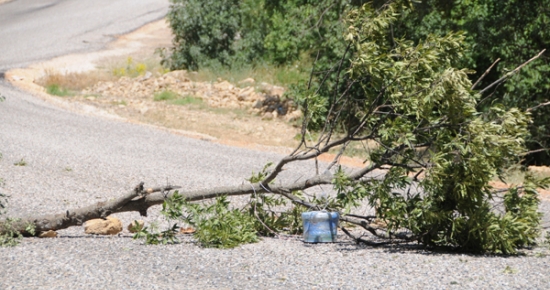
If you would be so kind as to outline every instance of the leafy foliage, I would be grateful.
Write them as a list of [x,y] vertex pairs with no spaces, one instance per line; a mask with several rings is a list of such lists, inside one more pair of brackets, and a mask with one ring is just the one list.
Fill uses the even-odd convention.
[[[315,70],[310,88],[304,86],[294,87],[290,94],[306,111],[308,106],[323,106],[327,112],[333,101],[331,97],[335,91],[361,92],[356,86],[345,87],[334,75],[323,72],[338,70],[338,67],[349,67],[349,58],[343,58],[340,63],[335,63],[344,53],[353,54],[356,47],[347,47],[343,37],[347,28],[343,21],[350,10],[359,8],[368,1],[354,0],[332,0],[310,1],[306,0],[274,1],[227,0],[218,1],[175,0],[168,18],[175,34],[173,52],[163,57],[172,69],[181,68],[195,70],[201,67],[223,66],[230,67],[266,62],[278,65],[287,65],[303,59],[315,60]],[[405,38],[417,44],[426,40],[431,34],[443,37],[452,32],[465,31],[463,42],[467,48],[460,57],[453,59],[458,67],[468,67],[476,70],[468,79],[476,81],[498,57],[502,61],[477,85],[483,88],[550,45],[550,35],[546,28],[550,21],[550,0],[537,0],[533,1],[511,0],[506,1],[494,0],[465,1],[427,0],[418,1],[402,0],[373,0],[372,7],[383,11],[389,2],[394,4],[394,19],[385,32],[385,39],[393,43]],[[522,70],[521,76],[507,82],[484,94],[483,100],[476,106],[488,111],[494,102],[501,103],[508,107],[529,108],[548,101],[550,66],[547,54]],[[527,139],[527,145],[530,151],[548,147],[550,129],[547,125],[550,107],[538,107],[532,112],[534,122],[528,126],[532,136]],[[528,163],[549,164],[550,159],[545,151],[527,155]],[[320,114],[312,116],[308,124],[311,129],[319,129],[324,121]],[[315,87],[315,95],[308,90]]]
[[[0,235],[0,247],[13,247],[18,245],[23,237],[23,235],[21,232],[14,228],[13,223],[18,222],[20,219],[6,218],[0,225],[0,232],[3,232]],[[4,212],[4,205],[7,201],[5,195],[0,195],[0,204],[1,208],[0,211],[0,217]],[[35,228],[33,224],[28,224],[25,228],[25,232],[30,235],[35,235]]]
[[237,62],[246,63],[257,57],[262,45],[261,31],[264,22],[262,11],[254,9],[264,1],[240,0],[210,0],[206,1],[186,0],[173,0],[168,16],[174,35],[174,49],[169,56],[163,53],[164,59],[163,63],[173,69],[180,68],[195,70],[202,66],[213,67],[230,66]]
[[[390,235],[401,229],[408,229],[414,238],[428,246],[450,246],[469,251],[513,253],[516,248],[532,244],[537,234],[541,214],[537,213],[538,199],[533,181],[528,179],[524,189],[512,189],[504,196],[500,211],[496,211],[498,200],[489,183],[494,177],[502,177],[503,169],[516,164],[525,150],[525,139],[528,135],[529,116],[520,110],[495,104],[483,111],[477,109],[480,95],[470,89],[472,85],[468,77],[469,70],[455,68],[465,54],[463,43],[466,36],[460,33],[449,33],[443,36],[431,35],[417,42],[389,37],[392,27],[399,17],[398,5],[392,4],[376,10],[367,5],[349,13],[346,40],[351,42],[354,52],[350,57],[350,68],[341,79],[349,87],[356,85],[360,90],[342,94],[337,102],[332,102],[328,116],[324,110],[309,113],[325,115],[327,121],[325,129],[342,128],[356,140],[368,140],[379,145],[369,151],[372,167],[385,167],[387,172],[381,180],[371,179],[356,182],[337,174],[335,183],[339,200],[349,204],[366,197],[370,205],[376,209],[377,217],[385,222]],[[410,176],[420,170],[425,174],[422,180],[412,180]],[[547,181],[537,185],[545,186]]]
[[190,203],[185,206],[189,214],[184,220],[196,228],[195,236],[201,245],[208,247],[227,248],[232,248],[241,244],[257,242],[259,237],[254,229],[254,221],[253,217],[244,213],[238,209],[229,209],[229,203],[225,197],[220,197],[216,199],[215,203],[209,206],[205,206]]
[[[146,244],[170,244],[179,242],[176,236],[179,228],[178,224],[171,221],[179,221],[187,223],[196,228],[194,235],[202,246],[208,247],[225,248],[232,248],[244,243],[250,243],[258,241],[258,237],[254,229],[254,221],[252,217],[237,209],[229,209],[229,203],[225,197],[217,198],[213,204],[209,205],[196,204],[187,202],[177,191],[172,196],[166,199],[163,205],[161,212],[169,222],[169,226],[163,231],[159,232],[154,229],[143,228],[134,235],[134,239],[144,239]],[[140,227],[136,222],[135,227]]]
[[161,213],[169,224],[167,228],[159,232],[156,225],[152,225],[150,228],[143,226],[143,227],[136,221],[133,227],[134,230],[139,230],[134,234],[133,239],[144,239],[146,244],[150,245],[167,244],[174,244],[179,242],[179,240],[176,236],[178,232],[179,228],[177,223],[172,223],[174,220],[177,221],[181,219],[181,213],[183,206],[182,197],[176,191],[173,197],[166,199],[162,206]]
[[[469,79],[477,80],[495,60],[501,59],[494,69],[482,80],[478,87],[483,88],[519,65],[550,46],[550,34],[546,28],[550,22],[550,0],[536,0],[532,1],[512,0],[503,1],[497,0],[461,1],[426,0],[412,2],[413,10],[402,10],[401,16],[393,26],[393,32],[396,38],[405,36],[417,43],[431,34],[443,36],[452,31],[465,31],[465,44],[468,49],[456,63],[477,70]],[[521,75],[485,93],[483,99],[478,106],[484,110],[489,109],[494,102],[501,103],[508,107],[517,107],[524,110],[548,101],[550,85],[550,64],[547,53],[530,65],[522,69]],[[541,107],[532,112],[533,122],[529,127],[532,137],[527,139],[527,146],[531,150],[549,147],[550,130],[548,117],[550,108]],[[550,164],[550,157],[545,151],[527,156],[528,163]]]
[[341,19],[350,4],[354,5],[365,1],[334,0],[310,1],[304,0],[278,1],[226,0],[220,1],[174,0],[168,16],[174,35],[174,48],[169,55],[163,51],[164,63],[173,69],[185,69],[196,70],[201,67],[233,67],[260,63],[264,61],[278,65],[291,64],[302,58],[314,57],[321,50],[323,58],[330,58],[342,53],[344,49],[341,41],[343,28]]

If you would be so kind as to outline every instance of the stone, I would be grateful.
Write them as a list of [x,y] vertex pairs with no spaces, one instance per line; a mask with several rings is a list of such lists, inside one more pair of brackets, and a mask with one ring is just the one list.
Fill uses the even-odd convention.
[[300,110],[296,110],[284,116],[286,117],[284,118],[287,122],[299,120],[302,116],[302,111]]
[[[144,225],[145,224],[143,220],[135,220],[127,226],[128,231],[131,233],[135,233],[143,229]],[[136,226],[136,221],[138,225]]]
[[114,235],[120,233],[122,230],[122,226],[121,221],[117,218],[108,216],[106,219],[92,219],[84,223],[85,234],[107,235]]
[[13,81],[20,81],[24,80],[24,78],[16,75],[13,75],[12,78]]
[[255,83],[255,80],[252,78],[247,78],[238,82],[240,84],[247,84],[251,85]]
[[186,78],[187,72],[186,70],[174,70],[176,71],[171,71],[164,74],[164,76],[168,76],[172,77],[176,79],[182,79]]
[[57,232],[52,230],[51,230],[44,232],[39,232],[41,233],[37,236],[40,238],[52,238],[57,237]]
[[269,120],[273,119],[274,117],[274,115],[270,112],[266,112],[262,115],[262,119]]
[[180,233],[183,234],[192,234],[196,232],[196,230],[192,227],[181,227],[180,229]]
[[234,86],[230,83],[226,81],[221,81],[217,83],[214,86],[216,89],[224,91],[229,91],[234,89]]
[[149,71],[147,71],[144,76],[140,79],[140,81],[144,81],[151,78],[152,77],[152,73]]
[[237,97],[239,101],[242,101],[250,98],[250,97],[254,92],[254,88],[252,87],[247,87],[243,89],[238,93],[238,97]]
[[285,92],[285,88],[284,87],[276,86],[272,86],[270,90],[270,94],[272,95],[283,96],[284,92]]

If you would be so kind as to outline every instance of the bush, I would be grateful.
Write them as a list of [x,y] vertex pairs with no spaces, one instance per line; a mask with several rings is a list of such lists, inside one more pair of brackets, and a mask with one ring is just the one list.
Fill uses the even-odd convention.
[[173,69],[185,69],[194,70],[207,67],[238,67],[257,64],[265,61],[271,64],[282,65],[292,64],[302,58],[315,58],[318,52],[326,59],[341,54],[344,48],[341,41],[343,28],[341,19],[350,4],[356,1],[333,1],[329,0],[317,1],[264,1],[242,0],[205,1],[191,0],[173,0],[168,18],[174,34],[174,48],[169,55],[163,54],[163,63]]
[[262,1],[244,0],[209,0],[205,1],[191,0],[173,0],[168,18],[174,34],[174,48],[169,56],[164,55],[163,64],[168,66],[172,69],[182,69],[196,70],[200,67],[217,67],[224,66],[229,67],[237,63],[242,64],[247,63],[257,58],[262,50],[262,27],[265,22],[262,18],[263,14],[261,9]]

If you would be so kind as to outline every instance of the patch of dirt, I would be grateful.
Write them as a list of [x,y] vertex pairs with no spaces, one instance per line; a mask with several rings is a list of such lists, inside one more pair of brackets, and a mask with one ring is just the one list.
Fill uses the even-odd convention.
[[246,85],[237,86],[221,79],[214,83],[191,81],[191,75],[185,71],[174,71],[161,75],[148,72],[143,76],[135,78],[124,77],[116,81],[99,82],[90,88],[84,90],[73,100],[97,106],[105,110],[133,121],[153,124],[173,129],[197,132],[211,136],[211,140],[223,140],[222,142],[254,143],[271,146],[293,146],[297,143],[293,138],[300,131],[290,123],[301,117],[301,113],[291,102],[281,99],[284,88],[263,83],[258,86],[262,92],[256,91],[253,79],[247,79]]
[[[256,84],[252,79],[246,79],[238,84],[231,84],[223,80],[212,83],[192,82],[190,73],[182,71],[159,75],[148,74],[134,79],[122,78],[118,81],[98,83],[75,97],[58,97],[47,94],[44,88],[38,84],[42,78],[53,72],[61,74],[91,72],[108,63],[124,62],[129,56],[135,59],[151,58],[158,48],[171,46],[172,33],[165,20],[161,20],[146,25],[131,33],[121,36],[104,50],[90,53],[67,55],[21,69],[16,69],[6,72],[5,78],[17,87],[31,92],[41,98],[64,108],[80,113],[120,119],[130,122],[153,125],[174,133],[228,145],[288,154],[297,143],[295,137],[301,130],[291,123],[300,116],[290,103],[280,100],[285,88],[264,84]],[[181,97],[194,97],[202,99],[204,105],[177,105],[167,101],[154,101],[154,94],[171,89]],[[362,160],[344,157],[341,162],[349,166],[363,166]],[[333,156],[325,153],[320,160],[331,161]]]

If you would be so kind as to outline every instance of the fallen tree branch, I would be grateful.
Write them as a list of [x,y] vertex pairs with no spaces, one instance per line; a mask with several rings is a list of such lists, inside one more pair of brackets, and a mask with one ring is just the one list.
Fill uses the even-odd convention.
[[[131,191],[121,197],[109,202],[99,202],[95,204],[81,208],[68,210],[64,213],[26,217],[20,218],[11,223],[11,228],[25,234],[30,234],[25,231],[28,225],[33,225],[37,234],[43,231],[64,229],[73,226],[81,225],[88,220],[100,218],[105,218],[111,214],[124,211],[125,206],[134,202],[136,197],[140,200],[151,194],[159,192],[165,192],[180,188],[179,186],[172,186],[170,185],[162,187],[144,189],[142,182]],[[4,225],[5,221],[0,221],[0,233],[4,233],[5,229]]]
[[[166,198],[172,196],[174,189],[179,189],[179,186],[167,186],[155,188],[144,189],[141,182],[136,188],[116,200],[108,202],[101,202],[81,208],[68,210],[64,213],[19,218],[17,221],[12,223],[12,228],[27,235],[25,229],[29,224],[35,226],[35,231],[38,233],[50,230],[55,230],[64,229],[73,226],[81,225],[89,219],[104,218],[111,214],[117,213],[134,211],[138,212],[143,216],[147,216],[147,211],[151,206],[162,204]],[[310,207],[314,207],[315,205],[307,203],[292,195],[291,192],[297,190],[303,190],[318,185],[331,183],[332,179],[328,176],[316,176],[309,179],[288,184],[274,185],[268,187],[259,183],[228,187],[219,187],[210,189],[184,192],[179,192],[189,201],[196,201],[210,199],[222,196],[228,196],[247,195],[256,192],[266,192],[282,195],[290,199],[294,202]],[[0,233],[3,233],[2,225],[5,221],[0,221]]]
[[371,241],[364,239],[361,237],[357,237],[350,233],[345,227],[341,227],[342,231],[349,237],[354,240],[357,244],[364,244],[373,247],[385,246],[386,245],[398,243],[397,241],[393,241],[377,242]]

